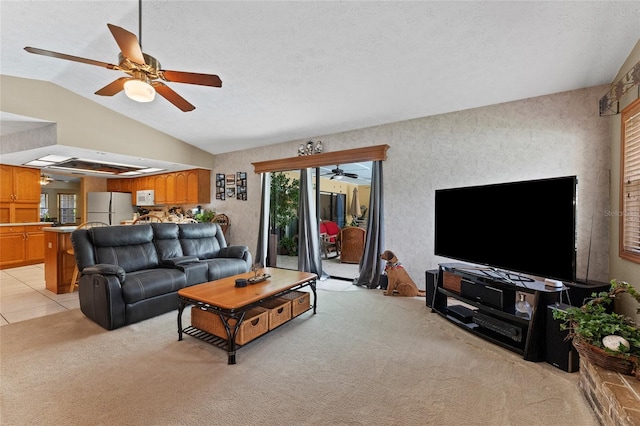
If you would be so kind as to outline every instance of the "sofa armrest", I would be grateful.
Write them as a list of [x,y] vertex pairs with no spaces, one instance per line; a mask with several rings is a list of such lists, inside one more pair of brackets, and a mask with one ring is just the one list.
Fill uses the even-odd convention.
[[84,268],[82,271],[82,275],[93,275],[116,276],[119,282],[122,283],[124,282],[126,276],[126,272],[121,266],[110,264],[97,264]]
[[199,258],[196,256],[180,256],[182,257],[178,257],[166,259],[162,260],[163,265],[171,266],[174,267],[188,263],[198,262]]
[[227,258],[233,258],[244,259],[246,254],[248,251],[248,246],[228,246],[230,247],[221,248],[219,252],[218,257]]

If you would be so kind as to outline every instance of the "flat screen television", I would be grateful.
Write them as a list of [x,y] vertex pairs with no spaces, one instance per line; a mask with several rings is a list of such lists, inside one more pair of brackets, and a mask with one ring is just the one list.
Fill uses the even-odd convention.
[[435,195],[435,255],[544,278],[550,278],[565,281],[575,281],[576,259],[576,208],[577,176],[555,178],[436,190]]

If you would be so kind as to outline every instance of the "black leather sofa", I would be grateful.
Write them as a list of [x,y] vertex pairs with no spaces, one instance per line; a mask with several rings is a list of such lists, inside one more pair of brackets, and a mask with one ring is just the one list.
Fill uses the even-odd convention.
[[178,308],[177,291],[184,287],[247,272],[251,269],[252,257],[246,246],[227,246],[223,233],[217,223],[182,224],[170,223],[154,223],[138,225],[102,227],[75,230],[71,235],[77,265],[80,272],[79,291],[80,308],[87,317],[106,329],[111,330],[165,313]]

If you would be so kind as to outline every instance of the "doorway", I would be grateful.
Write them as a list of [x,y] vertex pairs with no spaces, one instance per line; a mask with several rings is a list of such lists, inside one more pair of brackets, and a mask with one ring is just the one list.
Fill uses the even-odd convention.
[[[334,185],[348,175],[336,169],[341,169],[340,164],[349,164],[361,162],[371,162],[371,189],[368,193],[370,199],[366,214],[371,219],[365,220],[360,212],[348,215],[345,219],[349,225],[361,227],[361,231],[367,230],[364,253],[361,257],[362,270],[352,274],[358,277],[358,285],[374,288],[378,283],[382,266],[379,254],[384,243],[384,222],[382,164],[386,159],[386,155],[389,145],[375,145],[332,152],[323,152],[316,155],[304,155],[252,163],[255,173],[263,174],[262,199],[267,202],[270,192],[271,173],[295,170],[306,170],[310,173],[302,178],[305,183],[303,190],[306,195],[302,201],[305,214],[300,217],[299,223],[306,223],[303,227],[298,229],[304,258],[298,258],[301,269],[321,273],[325,268],[320,263],[320,251],[318,239],[318,230],[311,229],[318,221],[312,212],[314,206],[318,207],[320,203],[319,198],[314,201],[310,197],[314,191],[318,198],[320,191],[345,193],[344,191],[326,190],[319,178],[324,170],[328,170],[328,180]],[[261,206],[258,245],[255,259],[274,267],[277,263],[277,241],[271,232],[269,201]],[[309,248],[312,252],[318,251],[318,258],[308,253]],[[316,168],[315,176],[311,177],[311,171]],[[353,270],[359,269],[359,265],[353,264]],[[269,253],[273,254],[270,260]]]
[[[336,236],[326,236],[337,239],[331,250],[322,251],[321,259],[323,270],[332,278],[352,281],[359,276],[359,263],[352,256],[348,262],[344,262],[340,251],[341,245],[341,230],[347,227],[360,227],[366,230],[366,223],[371,181],[371,161],[316,168],[312,174],[314,181],[314,200],[318,200],[316,207],[316,216],[320,222],[333,222],[339,229]],[[299,171],[271,173],[271,192],[270,221],[271,237],[270,250],[277,253],[269,264],[275,266],[294,270],[298,270],[297,245],[298,225]],[[337,166],[346,176],[336,174]],[[358,208],[357,213],[352,210],[356,204]],[[360,250],[364,251],[364,240]],[[319,178],[319,189],[317,183]]]

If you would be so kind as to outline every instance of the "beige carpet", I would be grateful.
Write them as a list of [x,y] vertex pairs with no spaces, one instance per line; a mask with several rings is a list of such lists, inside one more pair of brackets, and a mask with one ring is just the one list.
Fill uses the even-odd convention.
[[76,310],[0,327],[1,373],[1,425],[178,425],[182,424],[239,425],[508,425],[597,424],[577,386],[578,374],[567,374],[547,364],[526,362],[515,354],[484,341],[453,326],[424,306],[424,299],[383,297],[379,290],[341,291],[319,290],[318,314],[307,313],[238,351],[237,365],[227,365],[227,353],[191,337],[177,341],[175,312],[107,333]]

